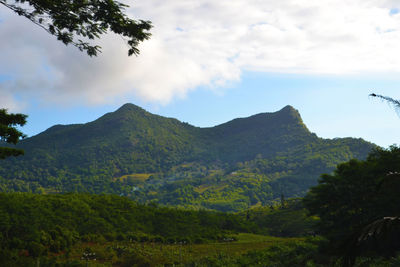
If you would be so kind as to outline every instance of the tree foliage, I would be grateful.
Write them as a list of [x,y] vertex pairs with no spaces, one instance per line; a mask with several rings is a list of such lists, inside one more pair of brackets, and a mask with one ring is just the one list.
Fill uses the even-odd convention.
[[11,260],[14,254],[21,255],[25,250],[30,257],[68,251],[76,242],[94,242],[117,241],[172,243],[179,242],[194,243],[223,240],[225,236],[238,232],[248,232],[257,230],[256,226],[239,215],[207,211],[180,210],[175,208],[159,207],[155,205],[140,205],[126,198],[112,195],[64,194],[43,195],[24,193],[0,193],[0,266],[19,266],[15,264],[6,264],[7,260]]
[[314,233],[314,227],[318,220],[316,217],[310,217],[302,202],[300,198],[293,198],[286,201],[285,206],[277,205],[266,207],[253,208],[242,213],[247,215],[247,220],[253,222],[262,229],[266,230],[265,234],[282,237],[303,237]]
[[92,40],[97,39],[102,35],[110,31],[115,33],[127,39],[126,41],[129,47],[128,55],[139,55],[138,44],[150,37],[149,31],[152,26],[150,21],[147,21],[130,19],[124,12],[128,6],[117,1],[109,0],[11,0],[0,0],[1,4],[15,12],[19,15],[25,17],[61,41],[66,45],[71,44],[77,47],[79,50],[84,51],[90,56],[96,56],[101,50],[100,46],[92,43]]
[[[15,144],[22,138],[26,136],[15,127],[17,126],[23,126],[26,122],[27,115],[22,114],[18,114],[8,113],[6,109],[0,109],[0,142],[3,142],[13,144]],[[10,156],[16,156],[24,154],[24,150],[8,147],[0,147],[0,160]]]
[[304,203],[311,213],[320,217],[319,232],[330,240],[330,249],[340,255],[374,253],[372,254],[384,255],[380,249],[376,249],[378,245],[389,246],[384,250],[392,255],[396,250],[388,248],[393,244],[390,240],[385,241],[381,239],[376,243],[371,241],[375,238],[386,237],[391,228],[396,230],[397,220],[388,220],[387,218],[395,217],[400,215],[399,196],[400,186],[400,148],[393,146],[388,149],[378,149],[371,153],[365,161],[352,160],[346,163],[340,164],[332,175],[323,175],[318,186],[312,188],[305,198]]

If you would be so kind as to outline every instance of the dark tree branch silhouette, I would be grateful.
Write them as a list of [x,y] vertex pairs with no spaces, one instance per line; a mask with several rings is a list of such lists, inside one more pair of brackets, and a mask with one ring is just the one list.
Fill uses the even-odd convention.
[[12,0],[0,0],[0,4],[10,9],[19,15],[24,17],[40,27],[66,45],[71,44],[77,47],[79,50],[84,51],[90,56],[96,56],[101,50],[101,46],[91,43],[91,40],[98,39],[103,34],[109,32],[113,32],[127,39],[126,41],[129,47],[128,55],[139,54],[138,46],[140,42],[149,39],[151,34],[148,32],[152,26],[150,21],[141,20],[137,21],[129,18],[124,12],[127,5],[111,0]]
[[400,117],[400,101],[398,100],[396,100],[390,97],[380,95],[374,94],[376,93],[371,93],[369,96],[378,98],[387,102],[390,106],[394,108],[398,116]]
[[[122,37],[128,46],[128,55],[138,55],[140,51],[137,47],[139,43],[150,38],[151,34],[148,32],[152,26],[150,21],[141,20],[137,21],[129,18],[124,12],[128,6],[119,2],[112,0],[0,0],[0,4],[13,11],[17,14],[26,18],[50,34],[55,36],[60,41],[66,45],[71,44],[77,47],[80,51],[84,51],[90,56],[96,56],[101,50],[100,46],[91,42],[93,39],[99,39],[102,34],[112,32]],[[21,114],[8,114],[6,109],[0,109],[0,143],[10,143],[15,144],[26,135],[16,129],[17,125],[23,126],[26,122],[27,115]],[[8,147],[0,147],[0,160],[10,156],[16,156],[24,154],[24,150]]]
[[350,244],[346,254],[343,260],[343,266],[352,266],[355,264],[357,256],[368,255],[378,255],[386,257],[393,257],[400,249],[400,217],[384,217],[374,221],[363,228],[359,234],[355,236],[354,240]]

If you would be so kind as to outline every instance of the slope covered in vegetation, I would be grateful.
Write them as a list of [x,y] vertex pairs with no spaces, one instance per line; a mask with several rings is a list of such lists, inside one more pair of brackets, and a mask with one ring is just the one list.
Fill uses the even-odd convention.
[[20,142],[19,147],[25,149],[25,156],[7,159],[0,162],[0,190],[6,192],[15,191],[44,193],[49,192],[79,192],[123,194],[141,202],[153,202],[190,207],[200,207],[228,211],[242,210],[250,206],[263,205],[280,198],[281,194],[287,197],[302,196],[311,185],[315,185],[320,174],[331,172],[337,164],[354,158],[363,159],[375,145],[360,139],[347,138],[339,139],[323,139],[310,132],[304,124],[297,110],[289,105],[275,113],[262,113],[246,118],[235,119],[229,122],[210,128],[198,128],[171,118],[167,118],[152,114],[132,104],[126,104],[116,111],[109,113],[90,123],[71,125],[56,125],[37,135]]
[[[284,207],[275,207],[273,211],[265,210],[258,210],[256,214],[231,214],[209,211],[197,211],[138,204],[125,197],[106,195],[72,194],[64,194],[44,195],[28,193],[0,193],[0,266],[16,266],[15,261],[49,257],[62,254],[67,254],[87,243],[95,244],[102,246],[112,243],[137,244],[149,244],[170,245],[178,243],[182,245],[191,244],[223,243],[235,241],[238,233],[274,234],[280,236],[281,232],[274,230],[276,226],[273,216],[283,211],[286,215],[280,218],[297,216],[303,222],[299,228],[292,225],[281,225],[285,237],[302,236],[310,229],[310,224],[305,216],[305,210],[291,205]],[[260,240],[254,240],[257,236],[249,235],[253,241],[261,242],[267,238],[259,235]],[[259,224],[260,220],[270,218],[270,222]],[[249,250],[240,246],[239,250]],[[21,266],[27,266],[20,262]]]

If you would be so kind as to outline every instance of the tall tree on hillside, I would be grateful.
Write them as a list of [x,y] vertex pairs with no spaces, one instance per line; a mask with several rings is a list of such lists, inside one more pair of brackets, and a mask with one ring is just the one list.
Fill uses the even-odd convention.
[[[6,109],[0,109],[0,141],[8,143],[16,144],[20,139],[26,137],[23,133],[16,129],[16,126],[23,126],[26,122],[27,115],[22,114],[18,114],[8,113]],[[23,155],[24,151],[20,149],[13,148],[7,147],[0,147],[0,160],[10,156],[16,156]]]
[[329,252],[343,256],[343,266],[352,266],[357,256],[366,255],[373,255],[386,257],[391,256],[400,251],[400,219],[399,193],[400,187],[400,147],[393,146],[388,149],[377,149],[368,156],[367,160],[363,161],[353,160],[339,165],[332,175],[323,174],[318,185],[310,189],[304,200],[305,205],[312,215],[317,215],[320,219],[319,232],[330,241]]
[[25,17],[35,24],[42,28],[50,34],[55,36],[66,45],[71,44],[75,46],[82,51],[86,51],[89,56],[96,56],[101,50],[100,46],[92,43],[91,40],[98,39],[103,34],[109,32],[113,32],[125,38],[129,48],[128,55],[139,55],[138,44],[150,37],[149,31],[152,26],[150,21],[139,20],[137,21],[128,17],[124,12],[127,5],[121,3],[113,0],[0,0],[0,4],[10,9],[19,15]]

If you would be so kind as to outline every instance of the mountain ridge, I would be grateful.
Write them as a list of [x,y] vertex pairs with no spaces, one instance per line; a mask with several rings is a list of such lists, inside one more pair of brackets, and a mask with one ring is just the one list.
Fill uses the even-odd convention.
[[[168,118],[150,113],[134,104],[127,103],[115,111],[107,113],[95,120],[84,124],[56,125],[51,127],[39,134],[21,141],[18,147],[25,149],[26,153],[24,157],[8,159],[0,162],[0,191],[81,192],[126,194],[139,201],[153,201],[165,204],[184,205],[194,205],[214,209],[222,209],[218,206],[208,204],[209,197],[202,195],[209,190],[214,199],[223,199],[223,195],[232,193],[246,195],[230,199],[227,209],[241,209],[245,202],[243,197],[248,198],[253,195],[251,189],[246,189],[258,184],[253,191],[260,193],[256,198],[263,202],[275,199],[278,191],[286,192],[288,196],[302,195],[310,185],[315,184],[321,172],[330,172],[338,163],[354,158],[363,159],[375,145],[360,139],[349,138],[341,139],[324,139],[309,131],[304,123],[298,110],[288,105],[278,111],[260,113],[244,118],[237,118],[212,127],[197,127],[173,118]],[[170,194],[183,194],[185,199],[191,194],[193,200],[176,202]],[[132,192],[134,185],[142,189]],[[228,206],[236,202],[240,203],[233,208]],[[240,176],[231,176],[232,172],[240,173]],[[149,197],[152,193],[158,197]],[[210,188],[205,191],[201,188]]]
[[[166,117],[159,115],[151,113],[140,107],[134,104],[130,103],[124,103],[121,107],[114,111],[106,113],[98,118],[92,121],[85,123],[62,124],[58,124],[54,125],[39,133],[28,138],[29,139],[36,136],[46,132],[55,130],[55,129],[67,127],[71,126],[80,126],[90,124],[100,120],[108,119],[109,117],[117,114],[120,115],[125,115],[130,112],[134,111],[137,112],[167,119],[171,119],[179,122],[183,124],[191,126],[195,128],[204,129],[208,129],[213,128],[227,124],[242,120],[250,119],[256,117],[266,116],[277,113],[295,113],[294,117],[298,117],[303,124],[300,114],[297,109],[290,105],[287,105],[281,109],[275,112],[263,112],[252,115],[245,117],[241,117],[235,118],[226,122],[212,126],[201,127],[193,125],[187,122],[182,122],[175,118],[171,117]],[[26,139],[21,141],[23,143]]]

